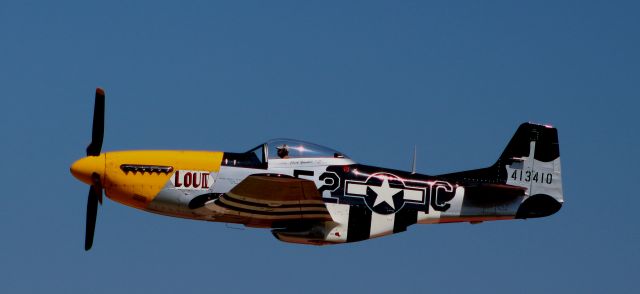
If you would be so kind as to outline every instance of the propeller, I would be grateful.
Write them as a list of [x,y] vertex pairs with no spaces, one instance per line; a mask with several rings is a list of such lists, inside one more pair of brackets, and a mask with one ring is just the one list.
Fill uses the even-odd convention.
[[92,185],[89,190],[87,206],[86,226],[85,245],[85,250],[88,251],[92,247],[96,221],[97,215],[98,203],[102,203],[101,199],[102,197],[102,188],[100,182],[100,177],[97,173],[93,173],[92,177],[96,184]]
[[100,155],[101,150],[103,141],[104,131],[104,124],[105,102],[105,94],[103,89],[97,87],[95,97],[94,112],[92,130],[92,139],[91,143],[87,146],[86,151],[86,156],[96,156]]
[[[97,216],[98,204],[102,205],[102,190],[101,175],[94,171],[91,175],[91,179],[92,183],[89,190],[87,205],[86,225],[85,246],[85,250],[88,251],[92,247],[95,229],[96,220]],[[104,131],[105,96],[103,89],[97,88],[96,90],[92,130],[92,142],[87,146],[86,151],[87,156],[99,156],[101,151],[103,141]]]

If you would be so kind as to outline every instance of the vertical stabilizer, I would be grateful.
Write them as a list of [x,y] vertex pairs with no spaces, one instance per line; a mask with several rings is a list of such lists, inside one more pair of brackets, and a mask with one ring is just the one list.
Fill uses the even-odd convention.
[[524,123],[518,129],[515,134],[494,166],[499,172],[501,180],[510,185],[527,188],[526,197],[519,209],[516,218],[540,217],[552,214],[559,210],[564,201],[563,196],[560,156],[557,129],[547,125],[540,125],[528,123]]

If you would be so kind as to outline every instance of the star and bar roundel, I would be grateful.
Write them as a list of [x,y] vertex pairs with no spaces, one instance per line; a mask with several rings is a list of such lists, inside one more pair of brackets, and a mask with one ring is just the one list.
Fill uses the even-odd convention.
[[428,212],[427,194],[426,187],[407,186],[401,178],[393,174],[384,172],[380,172],[369,175],[365,181],[349,180],[345,180],[344,196],[351,198],[362,199],[369,208],[373,211],[380,214],[393,214],[405,208]]

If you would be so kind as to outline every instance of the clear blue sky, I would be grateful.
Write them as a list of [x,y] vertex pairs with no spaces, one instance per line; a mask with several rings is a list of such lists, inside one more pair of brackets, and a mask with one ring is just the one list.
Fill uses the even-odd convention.
[[[229,293],[262,291],[288,293],[380,292],[449,293],[637,292],[640,256],[638,175],[640,72],[640,7],[636,1],[401,1],[316,2],[302,5],[301,1],[173,1],[5,1],[0,1],[0,166],[1,200],[0,211],[0,293]],[[343,151],[358,162],[409,170],[413,144],[418,146],[418,172],[433,174],[485,166],[494,161],[521,121],[550,123],[559,128],[566,204],[558,214],[544,219],[479,224],[418,225],[403,234],[347,245],[316,247],[280,243],[266,230],[229,228],[222,224],[176,219],[145,213],[108,201],[100,208],[93,251],[85,252],[83,246],[87,187],[69,175],[69,164],[82,156],[89,141],[94,87],[107,89],[107,124],[103,151],[126,149],[175,149],[244,150],[272,137],[291,137],[316,142]]]

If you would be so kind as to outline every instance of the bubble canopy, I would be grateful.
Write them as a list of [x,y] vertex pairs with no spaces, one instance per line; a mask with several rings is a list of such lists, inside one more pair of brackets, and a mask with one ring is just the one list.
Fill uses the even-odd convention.
[[268,149],[268,159],[278,159],[301,158],[349,158],[340,152],[330,148],[316,144],[299,140],[279,138],[281,139],[273,139],[266,142],[265,145]]

